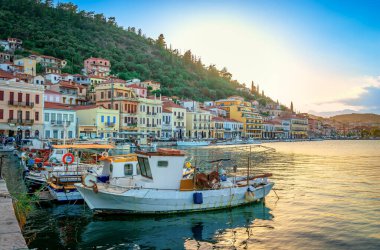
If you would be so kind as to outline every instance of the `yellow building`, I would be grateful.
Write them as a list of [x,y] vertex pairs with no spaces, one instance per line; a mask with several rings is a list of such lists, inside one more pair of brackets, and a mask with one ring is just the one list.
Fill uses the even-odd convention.
[[297,139],[303,139],[308,137],[308,118],[296,115],[289,119],[290,123],[290,138]]
[[189,138],[197,139],[208,138],[212,138],[211,117],[211,113],[208,111],[200,109],[201,110],[196,110],[195,112],[191,112],[187,111],[186,114],[186,137]]
[[119,130],[119,111],[117,110],[107,109],[101,106],[91,105],[85,106],[76,106],[75,109],[77,113],[78,122],[79,126],[78,131],[79,136],[85,136],[91,138],[96,138],[94,137],[103,138],[116,137]]
[[29,58],[23,58],[14,61],[14,64],[19,66],[23,66],[23,73],[34,76],[36,76],[36,67],[37,63],[36,60]]
[[241,122],[243,123],[243,136],[249,138],[262,139],[263,124],[263,120],[261,116],[257,112],[250,102],[246,102],[242,97],[237,96],[233,96],[226,99],[215,101],[215,105],[219,106],[223,109],[227,111],[227,117]]
[[152,97],[154,98],[138,98],[138,102],[136,118],[137,122],[137,127],[140,138],[146,138],[146,136],[156,138],[160,138],[162,131],[162,102],[160,98]]
[[221,117],[213,117],[211,122],[212,132],[212,137],[216,139],[224,139],[225,135],[224,134],[225,128],[224,130],[224,125],[225,119]]

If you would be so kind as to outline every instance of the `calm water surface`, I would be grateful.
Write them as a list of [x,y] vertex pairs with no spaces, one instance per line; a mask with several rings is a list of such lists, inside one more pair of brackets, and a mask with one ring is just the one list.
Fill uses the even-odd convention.
[[[196,249],[216,248],[221,249],[380,249],[380,141],[323,141],[315,142],[271,143],[266,145],[276,148],[277,152],[268,156],[266,160],[255,164],[254,169],[257,173],[272,172],[278,199],[273,192],[267,197],[266,201],[247,206],[214,212],[196,213],[177,216],[116,216],[94,217],[85,205],[53,205],[37,209],[31,213],[24,228],[24,234],[30,248],[43,249]],[[10,163],[5,171],[11,186],[11,192],[21,192],[25,189],[20,183],[19,170],[14,160],[9,159]]]

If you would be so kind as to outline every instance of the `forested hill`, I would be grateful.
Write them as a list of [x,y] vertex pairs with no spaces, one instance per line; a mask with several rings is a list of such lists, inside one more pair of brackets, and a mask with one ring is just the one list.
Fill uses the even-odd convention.
[[[61,3],[56,6],[52,5],[51,0],[0,0],[0,38],[15,37],[23,40],[24,52],[17,52],[26,56],[30,53],[37,53],[56,57],[68,60],[68,66],[63,70],[67,73],[80,73],[85,58],[92,57],[102,57],[110,60],[112,65],[112,73],[124,79],[138,78],[142,80],[151,79],[162,83],[162,94],[172,96],[172,95],[200,100],[213,100],[235,94],[243,95],[248,99],[253,98],[249,94],[240,92],[235,89],[242,86],[236,81],[231,80],[232,75],[225,69],[220,71],[213,66],[204,66],[199,58],[187,51],[184,55],[180,55],[178,51],[167,47],[164,36],[154,39],[145,37],[142,30],[131,27],[127,29],[118,26],[114,17],[105,18],[103,14],[78,10],[77,6],[73,4]],[[256,98],[265,102],[266,98],[258,96]]]

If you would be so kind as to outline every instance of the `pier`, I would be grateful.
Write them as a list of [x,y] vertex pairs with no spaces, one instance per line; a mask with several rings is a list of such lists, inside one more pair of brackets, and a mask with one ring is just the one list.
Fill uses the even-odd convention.
[[1,177],[1,170],[0,173],[0,249],[5,250],[12,249],[28,249],[24,238],[21,232],[15,213],[12,199],[8,191],[5,180]]

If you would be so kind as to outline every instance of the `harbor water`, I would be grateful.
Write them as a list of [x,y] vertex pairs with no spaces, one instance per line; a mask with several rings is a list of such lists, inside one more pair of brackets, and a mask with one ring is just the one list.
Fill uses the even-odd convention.
[[[275,153],[268,154],[265,159],[254,164],[251,168],[254,173],[272,172],[278,199],[273,191],[268,196],[265,201],[242,207],[217,211],[176,215],[144,216],[131,215],[127,216],[94,216],[85,204],[48,205],[40,206],[30,213],[23,229],[23,233],[29,247],[36,249],[208,249],[212,248],[223,249],[380,249],[380,141],[314,141],[312,142],[284,142],[263,144],[277,149]],[[2,166],[12,193],[26,192],[22,182],[21,170],[16,159],[9,157]]]

